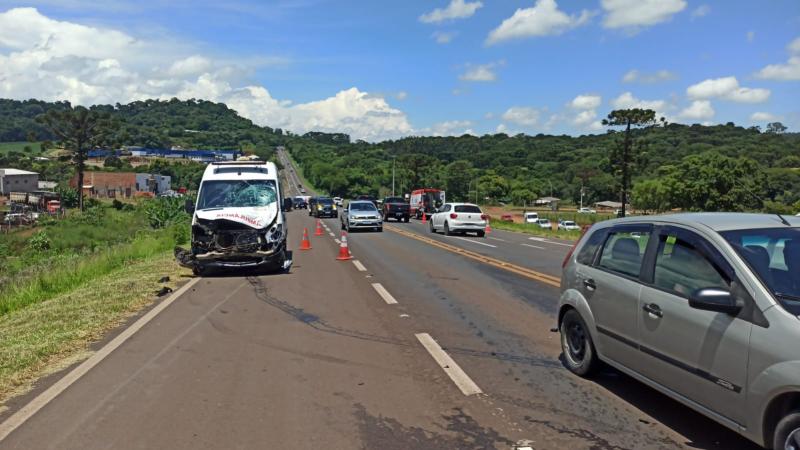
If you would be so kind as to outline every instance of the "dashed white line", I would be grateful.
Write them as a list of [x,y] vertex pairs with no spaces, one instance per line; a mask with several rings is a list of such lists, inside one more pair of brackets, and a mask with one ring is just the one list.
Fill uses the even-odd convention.
[[352,262],[354,265],[358,270],[358,271],[365,272],[367,271],[366,267],[358,260],[352,260]]
[[462,392],[466,396],[484,393],[477,385],[458,365],[438,344],[428,333],[419,333],[414,335],[427,351]]
[[330,237],[334,237],[335,239],[335,234],[333,232],[329,232]]
[[529,240],[545,243],[559,245],[572,247],[573,245],[574,244],[569,244],[558,242],[548,240],[544,238],[530,237]]
[[398,303],[394,297],[379,283],[373,283],[372,286],[387,304],[396,304]]
[[532,248],[541,249],[546,249],[543,247],[538,246],[522,243],[524,244],[520,244],[520,245]]
[[449,236],[450,238],[457,239],[469,242],[476,244],[485,246],[493,248],[497,248],[497,246],[480,242],[474,240],[456,236]]
[[504,240],[499,238],[493,237],[488,237],[488,239],[489,239],[502,242],[508,242]]
[[338,239],[334,239],[334,240],[337,244],[341,244],[341,241],[337,238]]

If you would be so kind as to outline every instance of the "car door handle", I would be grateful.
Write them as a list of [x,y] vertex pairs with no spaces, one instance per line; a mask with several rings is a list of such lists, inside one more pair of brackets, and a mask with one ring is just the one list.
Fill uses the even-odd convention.
[[590,278],[586,279],[584,279],[583,282],[584,286],[589,290],[593,290],[592,291],[596,289],[596,285],[594,280]]
[[652,315],[658,318],[659,318],[663,317],[663,313],[659,306],[656,304],[652,303],[650,304],[645,304],[642,308],[643,310]]

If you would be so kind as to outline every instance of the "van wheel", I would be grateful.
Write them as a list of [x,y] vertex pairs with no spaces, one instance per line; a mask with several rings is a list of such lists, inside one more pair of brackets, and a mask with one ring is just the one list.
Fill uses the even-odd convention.
[[562,320],[560,329],[562,350],[566,367],[572,372],[582,377],[588,376],[597,371],[600,364],[597,358],[595,348],[589,331],[585,323],[578,312],[573,309],[569,309],[565,314]]
[[800,450],[800,411],[795,411],[785,416],[777,425],[774,436],[773,449],[778,450]]
[[197,276],[201,277],[205,276],[209,273],[208,272],[207,268],[201,265],[198,264],[193,267],[192,271],[195,276]]

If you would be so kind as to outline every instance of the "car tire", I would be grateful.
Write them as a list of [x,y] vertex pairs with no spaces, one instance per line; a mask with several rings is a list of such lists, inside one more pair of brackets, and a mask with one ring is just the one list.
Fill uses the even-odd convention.
[[568,370],[581,377],[587,377],[596,372],[600,365],[589,329],[580,315],[576,310],[571,309],[564,314],[561,323],[560,330],[563,361]]
[[444,234],[447,236],[451,236],[452,234],[452,233],[447,222],[445,222],[444,227]]
[[478,231],[477,233],[477,237],[481,238],[485,237],[485,231]]
[[409,221],[409,217],[407,216],[403,218],[403,222],[406,223],[410,222]]
[[208,275],[208,270],[207,268],[203,266],[198,264],[193,267],[192,271],[195,276],[203,277],[204,276]]
[[772,448],[778,450],[778,449],[783,450],[800,450],[800,411],[795,411],[786,415],[777,425],[775,430]]
[[376,229],[378,233],[379,232],[383,232],[383,227],[381,227],[383,226],[379,227]]
[[436,230],[433,223],[433,221],[432,219],[429,223],[429,228],[431,233],[435,234],[436,232]]

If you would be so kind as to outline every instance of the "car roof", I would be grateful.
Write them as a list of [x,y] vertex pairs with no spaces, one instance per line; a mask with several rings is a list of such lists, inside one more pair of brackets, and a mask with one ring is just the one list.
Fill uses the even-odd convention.
[[202,177],[202,181],[215,180],[235,180],[239,179],[248,180],[277,180],[277,166],[272,162],[250,161],[238,161],[234,162],[210,163],[206,166]]
[[466,205],[471,206],[479,206],[475,204],[462,202],[453,202],[448,204],[455,206],[462,206]]
[[349,203],[350,205],[355,204],[368,204],[374,206],[374,204],[372,201],[366,200],[351,200]]
[[[610,220],[602,223],[609,226],[627,223],[643,223],[676,224],[695,226],[703,226],[717,232],[736,230],[785,227],[786,225],[777,214],[747,213],[719,212],[702,212],[700,213],[680,213],[649,216],[636,216]],[[800,227],[800,217],[785,215],[781,216],[793,227]]]

